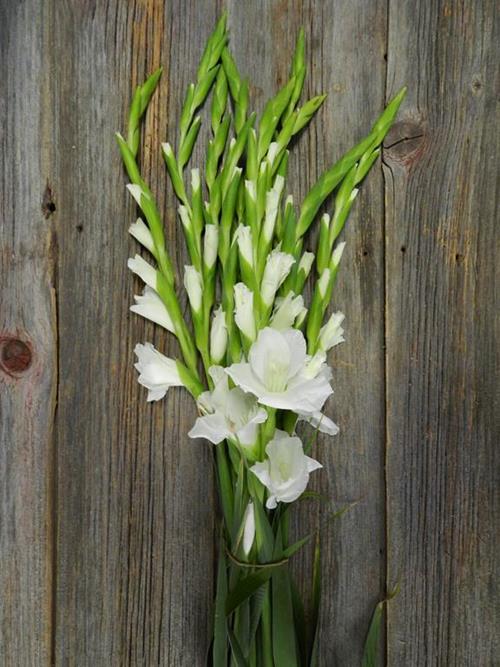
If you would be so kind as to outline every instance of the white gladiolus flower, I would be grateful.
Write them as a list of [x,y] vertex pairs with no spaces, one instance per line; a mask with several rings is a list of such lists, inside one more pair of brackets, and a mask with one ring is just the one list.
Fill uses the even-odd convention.
[[296,295],[292,292],[289,292],[286,298],[276,299],[276,304],[274,312],[270,322],[270,326],[275,329],[282,330],[292,327],[297,317],[301,314],[304,309],[304,301],[302,295]]
[[250,501],[247,506],[244,517],[243,522],[244,527],[243,532],[243,536],[242,545],[245,556],[248,556],[253,544],[255,537],[256,532],[255,521],[255,517],[254,506],[252,501]]
[[254,396],[246,393],[237,387],[229,389],[228,378],[221,366],[213,366],[208,369],[216,388],[211,392],[203,392],[198,399],[198,405],[205,415],[197,419],[194,426],[188,434],[192,438],[204,438],[217,445],[226,438],[238,442],[243,447],[251,447],[256,443],[258,432],[258,425],[267,419],[267,413],[265,409],[259,406]]
[[261,294],[264,304],[268,306],[272,306],[276,292],[288,275],[295,260],[292,255],[274,249],[267,258],[265,266],[264,273],[261,284]]
[[319,365],[314,376],[307,372],[310,359],[306,353],[306,342],[301,331],[292,329],[280,331],[267,327],[260,331],[257,340],[250,349],[247,362],[233,363],[226,371],[233,381],[244,390],[253,393],[261,404],[311,415],[320,410],[328,397],[334,392],[329,384],[328,367]]
[[203,259],[206,267],[210,269],[214,266],[217,259],[219,231],[218,226],[214,224],[208,224],[205,226],[204,243],[204,252]]
[[226,352],[228,335],[227,330],[225,314],[220,305],[219,307],[214,313],[210,334],[210,353],[211,357],[216,364],[221,362]]
[[339,265],[346,243],[344,242],[340,242],[336,247],[332,254],[331,262],[334,268],[335,268]]
[[236,324],[240,330],[250,341],[254,341],[256,336],[256,331],[254,314],[253,309],[253,302],[254,296],[252,292],[244,283],[240,282],[234,285],[235,319]]
[[201,309],[203,289],[203,283],[201,275],[192,265],[185,265],[184,270],[184,286],[187,292],[190,304],[194,312],[199,313]]
[[270,241],[273,235],[281,195],[284,185],[284,178],[280,175],[278,175],[275,180],[275,184],[271,190],[266,193],[265,216],[262,231],[263,236],[266,241]]
[[162,300],[154,290],[150,286],[145,286],[142,296],[134,295],[135,304],[130,307],[131,311],[162,326],[172,333],[175,333],[174,326],[166,307]]
[[253,266],[253,245],[251,228],[240,224],[237,229],[235,233],[235,238],[237,242],[239,251],[242,256],[247,263],[251,266]]
[[269,494],[266,504],[267,509],[275,509],[278,502],[290,503],[296,500],[306,489],[311,472],[322,467],[320,463],[304,454],[302,442],[297,436],[289,436],[285,431],[277,430],[275,435],[266,448],[267,459],[263,462],[256,463],[250,469],[267,489]]
[[165,395],[170,387],[175,386],[183,386],[178,370],[176,361],[165,356],[156,350],[151,343],[136,344],[134,351],[138,359],[135,368],[139,371],[139,376],[138,380],[140,384],[148,389],[147,401],[156,401],[162,399]]
[[327,323],[320,329],[319,338],[319,348],[326,352],[335,346],[345,341],[344,335],[344,330],[341,325],[345,317],[343,313],[339,311],[331,315]]
[[321,297],[325,298],[328,287],[330,280],[331,274],[330,269],[326,268],[323,271],[317,284]]
[[154,253],[155,250],[153,238],[149,229],[142,219],[138,218],[136,222],[131,224],[128,230],[131,235],[140,243],[152,253]]
[[140,255],[136,254],[134,258],[129,258],[127,264],[128,268],[137,275],[150,287],[156,291],[157,278],[156,275],[156,269],[143,259]]
[[311,270],[315,257],[314,253],[306,251],[303,254],[300,260],[298,268],[299,271],[302,270],[307,278]]

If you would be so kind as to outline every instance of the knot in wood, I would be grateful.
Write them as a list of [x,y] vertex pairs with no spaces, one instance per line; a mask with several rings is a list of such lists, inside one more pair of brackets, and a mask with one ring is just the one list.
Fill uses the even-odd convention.
[[419,158],[424,148],[425,136],[425,131],[422,123],[412,120],[404,120],[394,124],[386,136],[384,143],[384,155],[393,161],[409,166]]
[[25,342],[19,339],[11,337],[5,337],[0,342],[0,368],[10,375],[16,375],[24,373],[31,366],[32,360],[32,351],[30,346]]

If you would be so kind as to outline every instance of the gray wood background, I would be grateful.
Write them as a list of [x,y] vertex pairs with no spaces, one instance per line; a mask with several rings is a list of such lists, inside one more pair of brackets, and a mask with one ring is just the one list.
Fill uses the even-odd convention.
[[[1,667],[161,665],[203,666],[210,633],[209,609],[213,592],[215,497],[209,447],[185,437],[196,411],[184,393],[173,390],[162,404],[147,405],[132,368],[134,343],[147,339],[173,354],[173,343],[127,310],[138,285],[126,271],[126,259],[135,249],[125,232],[134,215],[113,134],[123,128],[132,87],[161,63],[166,68],[145,125],[143,166],[164,210],[170,247],[177,267],[183,267],[184,249],[158,143],[174,137],[180,103],[223,2],[198,0],[0,0],[0,160],[1,261],[0,270],[0,661]],[[496,161],[498,154],[498,25],[494,0],[265,0],[227,0],[232,50],[243,73],[250,76],[256,108],[285,80],[298,28],[305,27],[309,66],[306,94],[330,94],[314,125],[299,139],[291,164],[292,183],[299,198],[324,168],[366,132],[387,99],[404,83],[410,89],[397,124],[386,141],[383,158],[364,185],[345,233],[347,248],[333,306],[346,312],[347,343],[334,356],[336,394],[329,413],[341,424],[341,436],[320,445],[326,469],[315,482],[337,502],[361,501],[329,531],[324,542],[321,665],[357,667],[373,605],[398,580],[402,591],[388,608],[381,663],[399,667],[500,665],[498,576],[499,524],[499,259]],[[303,529],[318,522],[319,510],[309,504],[299,518]],[[306,554],[297,558],[298,571],[305,586],[310,562]]]

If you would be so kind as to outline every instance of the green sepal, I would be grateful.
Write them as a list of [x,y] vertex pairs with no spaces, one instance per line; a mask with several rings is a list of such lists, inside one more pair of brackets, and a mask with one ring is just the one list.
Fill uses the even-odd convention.
[[179,149],[178,162],[178,168],[181,173],[191,156],[199,131],[201,124],[201,120],[200,116],[197,116],[190,127],[188,132]]

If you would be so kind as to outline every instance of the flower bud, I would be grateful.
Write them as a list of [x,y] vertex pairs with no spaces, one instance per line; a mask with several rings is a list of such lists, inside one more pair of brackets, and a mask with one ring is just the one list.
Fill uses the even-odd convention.
[[134,295],[135,304],[130,307],[131,311],[162,326],[172,333],[175,333],[174,326],[167,309],[161,298],[158,295],[151,287],[146,286],[143,292],[142,296]]
[[240,282],[234,285],[235,317],[236,324],[240,330],[249,341],[254,341],[256,336],[255,322],[253,310],[253,293],[245,284]]
[[240,254],[247,263],[253,268],[253,250],[252,233],[250,227],[246,226],[240,224],[235,233],[235,236]]
[[137,275],[150,287],[155,290],[157,284],[156,269],[143,259],[140,255],[136,254],[134,258],[129,258],[127,264],[128,268]]
[[200,274],[193,266],[185,265],[184,270],[184,286],[187,292],[190,304],[193,312],[200,313],[202,304],[203,284],[202,278]]
[[296,295],[292,292],[289,292],[286,298],[276,299],[276,306],[270,322],[270,326],[275,329],[282,330],[287,329],[293,326],[296,319],[303,310],[304,308],[304,301],[302,295]]
[[261,285],[261,294],[263,302],[266,306],[270,307],[273,303],[276,292],[288,275],[295,260],[293,256],[275,249],[271,252],[267,258]]
[[330,283],[331,273],[330,269],[326,268],[323,271],[317,284],[321,298],[324,299],[327,293],[329,284]]
[[139,372],[138,382],[148,389],[147,401],[157,401],[164,397],[168,390],[172,386],[184,386],[180,377],[176,361],[165,356],[156,350],[151,343],[136,344],[134,351],[138,359],[135,367]]
[[299,262],[298,271],[304,271],[304,279],[307,278],[311,270],[315,257],[314,253],[306,251],[303,254]]
[[331,315],[327,323],[320,329],[319,340],[319,349],[326,352],[335,346],[345,341],[343,336],[344,330],[341,325],[345,317],[343,313],[339,311]]
[[209,269],[213,268],[217,259],[219,231],[218,226],[214,224],[208,224],[205,226],[204,245],[204,264]]
[[344,250],[346,243],[342,242],[337,245],[332,254],[330,266],[334,271],[338,267]]
[[136,222],[131,224],[128,230],[131,235],[140,243],[152,253],[154,254],[155,250],[153,238],[150,231],[148,226],[145,224],[141,218],[138,218]]
[[210,334],[210,354],[212,359],[215,364],[221,363],[226,352],[228,335],[227,330],[225,314],[220,305],[219,307],[214,313]]
[[243,536],[242,545],[245,556],[248,556],[253,544],[255,537],[256,532],[255,521],[255,516],[253,503],[254,502],[250,501],[247,506],[244,517],[243,522],[244,527],[243,532]]
[[284,179],[280,174],[275,178],[275,183],[272,189],[267,192],[266,196],[265,213],[265,217],[262,231],[263,237],[267,242],[271,241],[274,231],[281,194],[284,186]]

